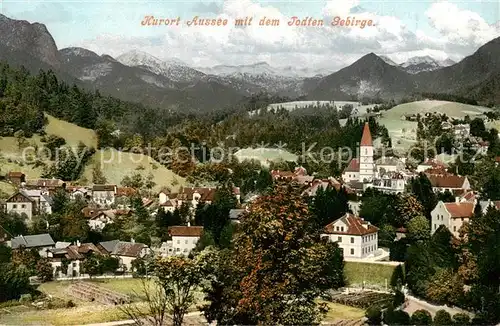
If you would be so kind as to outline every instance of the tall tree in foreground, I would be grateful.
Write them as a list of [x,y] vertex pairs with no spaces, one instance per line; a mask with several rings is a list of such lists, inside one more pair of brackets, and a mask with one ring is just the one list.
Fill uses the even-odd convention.
[[327,308],[315,301],[324,290],[344,286],[342,254],[337,244],[321,239],[321,230],[318,229],[299,188],[291,185],[277,185],[270,195],[261,197],[254,202],[248,215],[242,218],[231,249],[221,251],[211,265],[215,270],[209,287],[205,288],[207,303],[202,309],[209,322],[215,321],[219,324],[256,324],[260,325],[275,324],[286,325],[297,324],[318,324]]
[[204,274],[205,262],[211,261],[205,255],[201,254],[194,259],[181,256],[173,256],[165,258],[160,258],[155,261],[153,265],[153,272],[154,278],[144,280],[142,288],[146,303],[146,309],[141,309],[141,307],[134,304],[124,305],[121,310],[138,325],[149,325],[160,326],[164,325],[167,320],[171,318],[173,326],[181,326],[183,323],[184,316],[195,302],[194,293],[200,282]]

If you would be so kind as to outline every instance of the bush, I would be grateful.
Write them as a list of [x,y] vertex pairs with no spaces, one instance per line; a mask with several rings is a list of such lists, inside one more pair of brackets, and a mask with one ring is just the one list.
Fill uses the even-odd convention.
[[367,322],[370,325],[380,325],[382,321],[382,313],[380,308],[375,306],[371,306],[373,307],[368,308],[365,313],[365,317],[368,319]]
[[414,325],[418,326],[427,325],[431,325],[432,323],[432,316],[427,310],[421,309],[414,312],[411,317],[411,324]]
[[76,306],[74,302],[72,300],[68,300],[66,304],[66,308],[72,308]]
[[20,297],[19,302],[24,303],[33,301],[32,300],[32,295],[30,294],[22,294]]
[[440,310],[436,312],[436,313],[433,324],[436,325],[441,325],[445,326],[454,324],[452,322],[451,316],[447,311],[443,310]]
[[409,314],[404,311],[400,310],[388,309],[384,314],[383,319],[385,324],[390,325],[406,325],[410,324],[410,318]]
[[453,324],[457,325],[466,325],[470,324],[470,316],[464,313],[458,313],[454,315],[453,316]]

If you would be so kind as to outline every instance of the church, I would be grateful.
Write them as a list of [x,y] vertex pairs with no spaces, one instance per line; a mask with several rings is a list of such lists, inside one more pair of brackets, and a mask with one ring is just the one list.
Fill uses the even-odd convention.
[[383,156],[374,161],[374,146],[368,122],[366,122],[364,126],[358,154],[358,158],[352,158],[348,165],[344,170],[342,175],[342,179],[344,183],[355,189],[364,190],[369,187],[373,187],[385,192],[394,193],[400,193],[405,191],[406,181],[414,174],[406,172],[404,160],[393,157],[389,157]]
[[375,176],[376,168],[374,162],[374,150],[372,138],[368,122],[366,122],[364,126],[361,140],[359,150],[359,157],[351,159],[351,160],[346,168],[343,173],[342,176],[343,181],[347,183],[355,182],[368,183],[372,181]]

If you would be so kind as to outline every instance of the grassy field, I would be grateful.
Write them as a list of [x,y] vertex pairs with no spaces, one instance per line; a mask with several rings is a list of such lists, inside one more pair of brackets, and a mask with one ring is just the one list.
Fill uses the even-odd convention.
[[6,182],[0,182],[0,198],[7,198],[11,195],[16,191],[16,189],[13,185]]
[[416,142],[416,138],[417,122],[406,121],[401,118],[405,115],[420,113],[422,115],[429,112],[438,112],[454,118],[464,118],[467,114],[472,118],[476,116],[492,110],[485,107],[464,104],[454,102],[431,100],[425,100],[402,104],[394,107],[387,111],[382,111],[382,117],[378,119],[378,122],[386,126],[392,139],[392,144],[394,148],[403,150],[407,149]]
[[[137,172],[144,176],[152,173],[157,184],[154,190],[158,190],[165,186],[168,186],[175,190],[186,183],[184,178],[180,177],[149,157],[141,154],[125,153],[114,150],[108,150],[104,151],[97,151],[90,163],[84,171],[83,176],[88,182],[92,182],[93,163],[100,164],[103,172],[106,178],[109,183],[119,184],[124,176]],[[26,148],[41,147],[43,144],[39,135],[36,135],[26,140],[25,149],[19,149],[17,138],[11,137],[0,137],[0,173],[5,174],[10,171],[19,171],[25,173],[29,179],[39,178],[43,171],[42,167],[35,168],[31,165],[26,164],[24,160],[25,156],[23,153],[29,153]],[[96,148],[97,144],[97,138],[95,132],[89,129],[83,128],[47,115],[48,123],[45,128],[47,135],[56,135],[65,139],[67,144],[71,146],[76,146],[79,142],[83,142],[87,146]]]
[[363,309],[347,306],[331,302],[327,302],[329,310],[325,317],[324,316],[323,322],[333,322],[337,320],[348,319],[358,320],[364,317],[365,313]]
[[242,149],[236,152],[235,155],[239,161],[248,160],[255,160],[259,161],[264,166],[269,166],[269,161],[275,161],[273,162],[284,161],[296,161],[298,157],[294,154],[281,149],[265,148],[245,148],[247,149]]
[[125,152],[120,152],[114,149],[97,151],[92,160],[87,166],[83,174],[84,179],[91,181],[93,170],[95,165],[99,165],[108,183],[113,184],[120,184],[122,180],[125,176],[140,173],[143,177],[147,177],[151,173],[154,177],[154,181],[156,185],[153,190],[159,190],[165,186],[169,186],[173,191],[186,184],[185,179],[177,175],[150,157],[142,154],[129,153]]
[[371,285],[384,287],[387,281],[388,286],[390,283],[391,277],[394,270],[395,266],[386,265],[369,263],[351,262],[345,262],[345,266],[344,271],[347,283],[350,286],[358,286],[362,285],[364,280],[366,285]]

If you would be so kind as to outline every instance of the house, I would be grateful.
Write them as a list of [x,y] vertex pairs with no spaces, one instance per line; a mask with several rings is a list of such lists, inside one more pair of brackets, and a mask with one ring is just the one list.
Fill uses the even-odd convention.
[[26,181],[26,177],[24,173],[20,172],[13,172],[15,171],[7,173],[6,178],[7,181],[19,186]]
[[245,209],[232,209],[229,211],[229,215],[230,221],[237,223],[239,223],[240,218],[242,217],[245,212],[247,212],[247,210]]
[[24,214],[29,222],[33,221],[32,220],[33,216],[37,214],[36,206],[37,206],[36,202],[31,198],[22,192],[20,191],[9,197],[5,202],[5,211],[8,213],[16,213],[20,215]]
[[300,166],[295,168],[293,172],[289,171],[272,170],[271,175],[274,181],[281,181],[296,182],[300,184],[306,185],[313,181],[314,177],[307,174],[307,170],[304,167]]
[[462,193],[466,191],[471,189],[471,186],[467,176],[460,176],[447,173],[447,174],[438,175],[430,174],[426,174],[432,186],[433,190],[437,193],[441,193],[446,191],[450,191],[452,193]]
[[344,182],[349,183],[353,181],[366,182],[371,182],[375,175],[376,168],[373,157],[374,155],[374,148],[368,122],[366,122],[364,126],[361,140],[359,149],[360,149],[358,158],[353,158],[349,163],[345,170],[343,171],[342,178]]
[[131,242],[127,242],[116,240],[101,242],[96,246],[102,253],[106,253],[113,257],[119,258],[119,264],[121,269],[125,271],[133,271],[132,263],[135,259],[142,258],[150,252],[150,248],[145,244],[140,243],[136,243],[135,240],[131,239]]
[[37,190],[41,190],[48,194],[62,188],[63,190],[66,186],[66,184],[63,180],[57,179],[49,179],[44,178],[40,179],[28,179],[22,186],[26,189]]
[[326,179],[316,179],[309,183],[308,187],[304,190],[302,194],[306,196],[312,196],[312,197],[316,196],[317,191],[321,188],[321,189],[326,190],[329,186],[336,189],[338,192],[341,188],[341,183],[331,176],[330,178]]
[[112,205],[115,201],[115,197],[117,190],[117,186],[115,185],[109,185],[95,184],[92,188],[92,198],[93,202],[102,207],[104,207]]
[[48,256],[50,262],[53,268],[55,278],[66,277],[77,277],[82,276],[82,261],[92,253],[101,253],[99,249],[92,243],[85,243],[81,244],[78,240],[75,245],[70,244],[60,245],[56,242],[56,247],[49,249]]
[[396,194],[405,192],[406,180],[404,176],[399,172],[390,172],[386,173],[378,178],[374,179],[372,183],[372,187],[376,189],[385,193],[392,193]]
[[46,193],[41,190],[30,190],[22,189],[16,193],[6,200],[6,211],[15,213],[20,214],[24,214],[28,217],[28,221],[31,221],[33,216],[39,214],[52,214],[52,198]]
[[427,159],[427,160],[421,163],[417,166],[416,172],[418,173],[426,171],[430,169],[434,169],[442,171],[446,171],[446,165],[440,161],[436,159]]
[[460,138],[468,138],[470,135],[470,125],[468,124],[459,124],[454,126],[454,133],[455,137]]
[[125,216],[130,215],[131,210],[127,209],[111,209],[107,210],[99,210],[94,213],[88,220],[88,224],[91,230],[101,232],[106,225],[114,223],[117,216]]
[[322,237],[326,237],[331,241],[337,242],[343,252],[344,258],[365,258],[375,253],[378,249],[378,228],[359,217],[347,212],[344,216],[334,221],[326,226],[322,235]]
[[91,190],[84,187],[73,187],[68,189],[67,189],[69,193],[71,201],[72,200],[77,200],[75,199],[80,198],[86,200],[92,199],[91,198],[91,194],[92,194]]
[[396,236],[395,241],[399,240],[406,237],[406,235],[408,232],[406,228],[402,227],[396,229]]
[[191,226],[172,226],[168,228],[168,232],[172,239],[171,241],[171,245],[166,245],[172,250],[168,252],[167,251],[167,255],[188,255],[195,247],[198,241],[201,237],[203,231],[203,227],[199,226]]
[[405,164],[403,161],[396,157],[390,156],[383,156],[381,157],[375,161],[375,165],[378,177],[386,174],[390,172],[397,172],[405,169]]
[[439,201],[435,208],[431,213],[431,235],[442,225],[448,228],[451,233],[456,237],[460,236],[459,235],[459,231],[463,224],[469,222],[469,220],[474,214],[474,210],[475,206],[473,202],[460,202],[458,199],[454,202],[450,203],[446,203]]
[[5,243],[11,239],[11,236],[7,230],[5,230],[0,224],[0,244],[4,244]]
[[22,248],[31,249],[36,249],[39,253],[41,257],[47,257],[47,253],[50,249],[55,247],[55,243],[49,234],[40,234],[36,235],[29,235],[25,236],[21,235],[13,238],[10,241],[10,247],[13,249],[18,249]]
[[[211,204],[214,200],[217,188],[213,187],[182,187],[178,193],[169,193],[168,189],[159,193],[159,204],[166,212],[168,211],[173,212],[177,208],[179,208],[183,203],[187,203],[193,211],[200,202],[207,204]],[[235,196],[238,204],[240,200],[240,191],[239,187],[233,187],[233,193]]]

